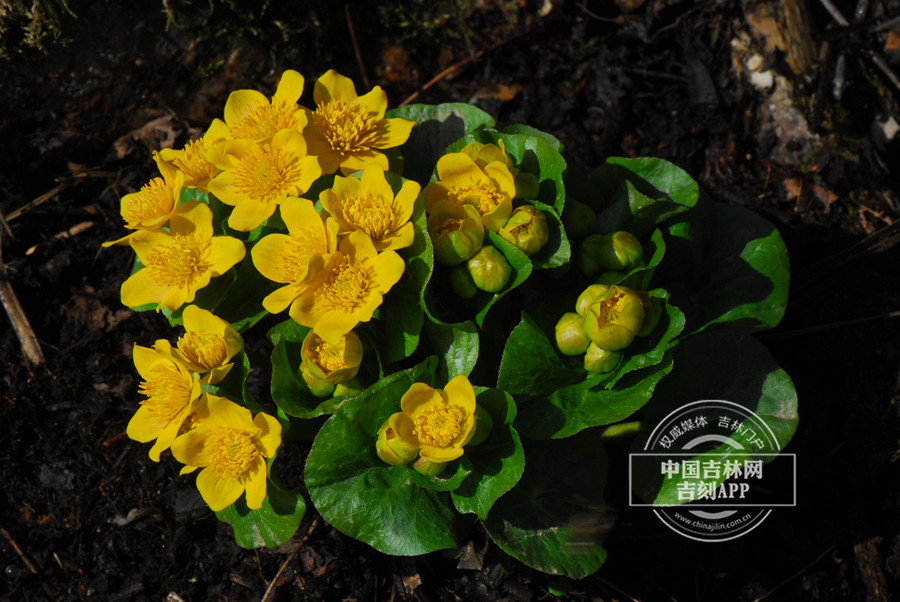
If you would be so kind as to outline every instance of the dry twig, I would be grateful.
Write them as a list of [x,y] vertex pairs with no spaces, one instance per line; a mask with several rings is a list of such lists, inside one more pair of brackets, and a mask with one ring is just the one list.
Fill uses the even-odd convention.
[[314,530],[317,526],[317,519],[314,519],[305,535],[296,545],[288,557],[281,566],[278,571],[269,584],[260,602],[268,602],[274,594],[274,591],[277,585],[278,580],[287,567],[311,535]]

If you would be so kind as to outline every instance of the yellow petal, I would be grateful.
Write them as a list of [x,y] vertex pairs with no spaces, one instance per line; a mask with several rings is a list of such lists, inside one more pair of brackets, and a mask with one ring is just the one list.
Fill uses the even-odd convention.
[[474,389],[467,377],[463,375],[458,375],[449,381],[444,389],[449,404],[456,405],[464,409],[467,415],[474,415],[476,404],[476,399]]
[[440,463],[452,461],[462,456],[465,451],[460,447],[448,447],[444,448],[433,446],[423,446],[419,453],[420,457],[435,463]]
[[470,157],[462,153],[450,153],[442,156],[437,163],[437,170],[440,181],[449,187],[489,186],[492,182]]
[[351,154],[347,154],[340,162],[340,169],[342,174],[347,175],[351,174],[363,169],[368,165],[373,164],[380,166],[386,172],[389,168],[389,163],[387,158],[383,153],[371,149],[367,150],[356,151]]
[[209,429],[217,429],[215,428],[246,430],[253,428],[252,414],[250,410],[231,401],[225,398],[209,394],[206,394],[207,404],[209,416],[203,419],[202,424]]
[[277,204],[272,202],[267,202],[243,198],[234,208],[229,218],[228,223],[231,228],[243,232],[248,232],[261,224],[274,214]]
[[412,246],[415,240],[415,228],[411,222],[408,222],[381,241],[376,243],[376,249],[380,251],[389,250],[398,250]]
[[146,380],[152,377],[152,368],[157,364],[168,360],[154,349],[145,347],[135,344],[133,347],[132,356],[135,366],[142,379]]
[[392,428],[399,438],[406,443],[415,447],[420,447],[421,445],[418,439],[414,433],[415,426],[410,417],[405,412],[397,412],[389,417],[387,425]]
[[141,306],[152,303],[159,303],[167,291],[167,287],[157,284],[150,274],[150,270],[143,268],[130,276],[122,285],[120,291],[120,295],[122,304],[132,308]]
[[164,425],[158,435],[156,441],[149,451],[148,454],[151,460],[158,462],[162,451],[168,450],[176,438],[185,419],[189,413],[191,405],[187,405],[182,411],[176,419]]
[[375,86],[373,89],[358,98],[358,105],[377,120],[382,120],[387,109],[388,103],[387,96],[383,89],[379,86]]
[[209,271],[213,277],[220,275],[226,272],[245,257],[246,249],[243,242],[236,238],[227,236],[215,236],[210,242],[208,260],[210,265]]
[[246,491],[246,503],[248,508],[253,509],[260,509],[266,496],[267,480],[267,474],[266,463],[261,457],[257,457],[251,464],[245,474],[242,478],[244,487]]
[[414,383],[403,396],[401,399],[401,408],[405,414],[409,416],[414,420],[417,415],[424,409],[433,404],[439,404],[443,401],[439,392],[425,383]]
[[375,141],[370,145],[374,148],[383,149],[396,147],[406,143],[416,122],[400,118],[381,119],[376,124],[376,132]]
[[269,458],[274,457],[281,443],[282,425],[275,417],[261,411],[254,417],[253,422],[260,430],[261,434],[254,439],[262,455]]
[[373,263],[377,276],[377,290],[381,295],[385,294],[397,283],[404,273],[405,267],[405,261],[395,252],[391,250],[387,250],[377,255]]
[[197,487],[203,499],[213,511],[221,511],[233,504],[245,490],[239,479],[223,479],[210,467],[206,467],[197,476]]
[[408,180],[403,182],[400,190],[395,197],[393,204],[394,211],[400,223],[410,220],[414,211],[415,203],[421,191],[421,187],[416,181]]
[[280,215],[290,233],[295,235],[310,229],[320,232],[324,235],[324,227],[321,217],[315,209],[314,205],[311,200],[300,198],[291,198],[280,205]]
[[292,104],[297,103],[302,93],[304,82],[303,76],[298,72],[294,70],[286,70],[282,75],[273,98]]
[[303,289],[293,284],[288,284],[268,294],[263,300],[262,304],[265,310],[270,313],[276,314],[283,311],[297,299]]
[[214,457],[208,450],[206,446],[209,435],[208,429],[197,427],[179,436],[172,442],[171,449],[173,457],[178,461],[187,465],[203,467],[208,466],[213,462]]
[[126,435],[131,439],[141,443],[145,443],[156,439],[162,430],[162,425],[152,419],[150,408],[141,405],[130,420],[126,428]]
[[238,90],[231,93],[228,98],[224,110],[225,122],[230,125],[235,124],[243,118],[245,114],[251,113],[255,111],[257,106],[261,104],[268,105],[269,101],[262,93],[255,90]]
[[204,203],[197,201],[189,201],[179,205],[171,216],[170,223],[170,233],[175,234],[194,234],[203,239],[207,239],[213,237],[212,218],[213,220],[212,210]]
[[358,97],[352,80],[342,75],[338,74],[335,70],[331,69],[321,76],[317,81],[314,87],[314,100],[317,105],[329,103],[334,100],[352,101]]
[[191,332],[195,332],[224,335],[228,323],[216,316],[211,312],[195,305],[191,305],[183,310],[183,325],[186,331]]
[[380,166],[372,164],[366,166],[361,175],[359,189],[361,195],[368,195],[385,200],[385,204],[391,204],[394,198],[394,193],[384,174],[385,170]]
[[[285,246],[291,240],[287,234],[274,233],[266,236],[259,240],[251,249],[251,257],[254,265],[265,278],[274,282],[283,283],[291,282],[284,277]],[[284,207],[282,207],[282,215],[284,215]]]
[[426,213],[431,214],[438,203],[447,200],[450,193],[448,186],[441,182],[436,182],[438,181],[427,184],[423,191],[423,195],[425,199],[425,207]]
[[337,310],[333,310],[325,313],[316,321],[313,329],[316,334],[330,345],[339,345],[341,339],[355,327],[361,321],[368,321],[371,317],[371,313],[362,320],[359,315],[362,312],[349,313]]

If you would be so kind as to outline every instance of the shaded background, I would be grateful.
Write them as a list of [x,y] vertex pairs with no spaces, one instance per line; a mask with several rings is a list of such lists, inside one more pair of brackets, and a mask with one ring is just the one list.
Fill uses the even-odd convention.
[[[3,271],[35,331],[45,363],[29,365],[8,319],[0,320],[0,529],[0,600],[390,600],[539,600],[553,590],[568,599],[791,600],[886,600],[900,577],[900,545],[897,398],[900,279],[894,222],[898,217],[898,59],[900,3],[884,0],[812,0],[789,2],[654,0],[405,0],[385,3],[187,1],[0,0],[0,199]],[[275,550],[242,551],[171,462],[154,463],[122,433],[139,399],[130,348],[172,335],[162,315],[134,313],[121,305],[117,294],[132,259],[122,247],[100,251],[100,243],[121,236],[118,200],[156,175],[151,150],[184,144],[220,115],[229,91],[251,87],[270,95],[286,67],[305,74],[307,107],[314,78],[331,67],[354,79],[360,91],[379,83],[394,107],[403,102],[470,102],[495,116],[500,127],[525,122],[561,139],[570,165],[595,166],[609,156],[656,156],[673,161],[694,176],[714,200],[748,207],[778,225],[792,255],[792,297],[782,326],[759,337],[795,381],[800,399],[800,427],[787,451],[798,454],[798,508],[778,510],[752,534],[724,544],[698,544],[670,532],[644,509],[629,509],[614,466],[609,500],[620,507],[611,533],[601,527],[610,559],[597,575],[575,583],[542,575],[504,557],[478,528],[470,532],[461,557],[436,553],[420,558],[389,558],[332,530],[310,509],[295,540]],[[282,477],[299,488],[307,445],[285,449],[296,457],[296,470]],[[265,399],[266,368],[258,366],[251,377]],[[263,353],[268,343],[247,341]]]

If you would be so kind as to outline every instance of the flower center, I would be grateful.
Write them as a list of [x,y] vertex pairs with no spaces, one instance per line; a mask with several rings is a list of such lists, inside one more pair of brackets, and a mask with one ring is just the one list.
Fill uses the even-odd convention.
[[261,102],[246,108],[235,124],[229,124],[232,136],[236,138],[246,138],[256,140],[270,138],[283,129],[290,129],[298,131],[302,131],[304,125],[296,106],[274,98],[271,104]]
[[155,426],[162,426],[175,420],[178,415],[191,402],[192,388],[192,383],[186,380],[184,376],[173,363],[168,362],[164,364],[158,364],[150,369],[151,375],[149,379],[140,383],[138,392],[148,397],[141,405],[149,408],[150,418]]
[[323,340],[319,340],[317,344],[313,346],[310,355],[310,359],[323,370],[324,373],[330,374],[346,367],[344,356],[346,348],[346,339],[344,336],[338,345],[331,345]]
[[271,203],[292,192],[301,176],[301,168],[296,156],[285,152],[281,149],[270,146],[258,147],[254,152],[247,154],[235,169],[235,187],[241,193],[258,202]]
[[174,195],[171,189],[164,179],[160,177],[156,177],[142,187],[139,192],[129,198],[129,202],[122,209],[122,215],[128,225],[132,227],[143,220],[164,216],[168,214],[174,209],[175,203]]
[[185,146],[183,150],[171,161],[184,175],[185,185],[194,186],[200,184],[205,185],[215,176],[215,168],[206,158],[208,147],[204,139],[200,139],[189,141]]
[[474,186],[456,187],[451,188],[451,193],[455,198],[458,203],[471,205],[475,207],[481,215],[485,215],[491,212],[500,204],[503,199],[503,195],[495,188],[489,187],[485,185],[472,185]]
[[178,339],[178,349],[193,363],[203,367],[205,372],[223,364],[227,356],[227,350],[224,337],[215,334],[188,332]]
[[174,288],[189,288],[199,276],[207,271],[210,265],[207,261],[209,242],[194,235],[175,234],[170,240],[156,246],[150,251],[147,262],[151,277],[158,285]]
[[597,315],[597,320],[598,324],[605,324],[609,322],[609,314],[612,310],[616,309],[619,303],[626,295],[614,290],[612,290],[605,293],[609,296],[604,299],[596,301],[591,304],[591,308]]
[[394,217],[391,205],[385,202],[381,196],[372,197],[368,195],[362,195],[345,199],[343,205],[344,216],[347,221],[367,233],[374,242],[382,239],[389,234],[394,221]]
[[424,411],[416,417],[415,422],[414,433],[424,445],[446,448],[462,431],[462,425],[465,419],[465,412],[456,405],[443,404]]
[[433,238],[437,238],[449,232],[458,231],[463,220],[457,218],[449,217],[438,222],[434,222],[431,229]]
[[230,479],[238,479],[247,471],[252,463],[260,454],[250,435],[242,431],[232,429],[219,433],[211,438],[210,449],[213,460],[211,464],[212,469],[223,478]]
[[282,247],[281,274],[283,282],[301,282],[307,274],[310,260],[315,254],[322,254],[327,253],[326,242],[314,228],[305,228],[291,234]]
[[357,100],[349,102],[341,100],[334,100],[326,104],[319,105],[314,115],[317,126],[333,150],[343,153],[356,152],[370,148],[376,134],[374,117],[360,106]]
[[372,277],[369,269],[362,266],[352,265],[348,257],[342,257],[333,268],[323,284],[315,290],[315,294],[319,299],[322,305],[328,309],[340,309],[346,312],[351,313],[364,304],[368,298]]

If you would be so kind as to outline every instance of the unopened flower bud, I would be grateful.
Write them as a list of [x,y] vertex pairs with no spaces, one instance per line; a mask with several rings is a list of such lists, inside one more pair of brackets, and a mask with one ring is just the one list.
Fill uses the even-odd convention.
[[413,468],[422,475],[430,477],[438,476],[443,471],[446,466],[447,462],[433,462],[424,458],[420,458],[413,463]]
[[555,337],[557,346],[561,353],[572,356],[584,353],[590,343],[590,340],[585,332],[583,325],[583,317],[573,312],[568,312],[563,315],[557,323],[555,329]]
[[498,232],[501,237],[515,246],[527,255],[532,255],[538,252],[545,245],[549,238],[549,230],[545,217],[541,211],[532,205],[524,205],[515,209],[508,221]]
[[607,291],[610,287],[609,285],[597,283],[589,286],[580,294],[576,301],[576,312],[579,316],[583,316],[587,308],[594,299],[599,295]]
[[468,204],[455,205],[449,202],[438,202],[432,209],[427,222],[428,231],[432,239],[434,246],[435,257],[438,263],[451,266],[460,264],[473,256],[482,246],[484,238],[484,229],[481,216],[476,208]]
[[617,351],[625,348],[630,344],[642,326],[644,315],[643,305],[639,295],[627,287],[613,286],[610,289],[596,297],[586,310],[583,317],[584,330],[590,340],[600,348],[610,351]]
[[621,353],[614,351],[609,351],[601,348],[592,342],[587,349],[584,358],[584,368],[588,371],[598,373],[605,373],[610,372],[616,368],[621,358]]
[[648,336],[655,329],[661,318],[663,309],[660,299],[651,296],[644,293],[640,293],[644,309],[645,314],[642,326],[636,336]]
[[347,381],[355,377],[359,370],[363,355],[363,345],[357,334],[352,331],[343,336],[338,345],[331,345],[322,339],[311,330],[305,338],[301,347],[302,364],[310,377],[328,382],[333,385]]
[[459,265],[451,268],[448,276],[452,290],[460,297],[466,299],[472,298],[478,293],[478,289],[475,284],[468,270],[468,266]]
[[310,372],[307,362],[301,362],[300,374],[312,393],[317,397],[328,397],[332,395],[335,385],[323,379],[319,378]]
[[416,458],[418,454],[418,449],[414,446],[409,444],[399,437],[392,423],[396,414],[387,419],[378,432],[376,443],[376,451],[379,457],[386,463],[396,466],[403,466],[408,464]]
[[537,178],[534,174],[527,172],[521,172],[515,176],[515,184],[516,194],[515,198],[518,200],[531,200],[537,198],[539,191],[539,183]]
[[477,406],[474,414],[475,420],[475,425],[474,434],[467,444],[469,446],[478,445],[487,439],[493,427],[493,420],[490,414],[480,406]]
[[492,246],[484,246],[477,254],[468,261],[468,269],[473,281],[478,288],[489,293],[495,293],[503,289],[509,280],[512,273],[512,268],[501,252]]
[[566,202],[564,211],[562,217],[563,224],[567,235],[570,240],[577,240],[582,239],[594,232],[597,216],[591,207],[584,203],[568,199]]
[[640,241],[631,234],[625,231],[619,231],[611,234],[592,234],[582,241],[579,258],[579,266],[586,275],[591,276],[598,270],[627,270],[639,264],[642,259],[643,251]]

